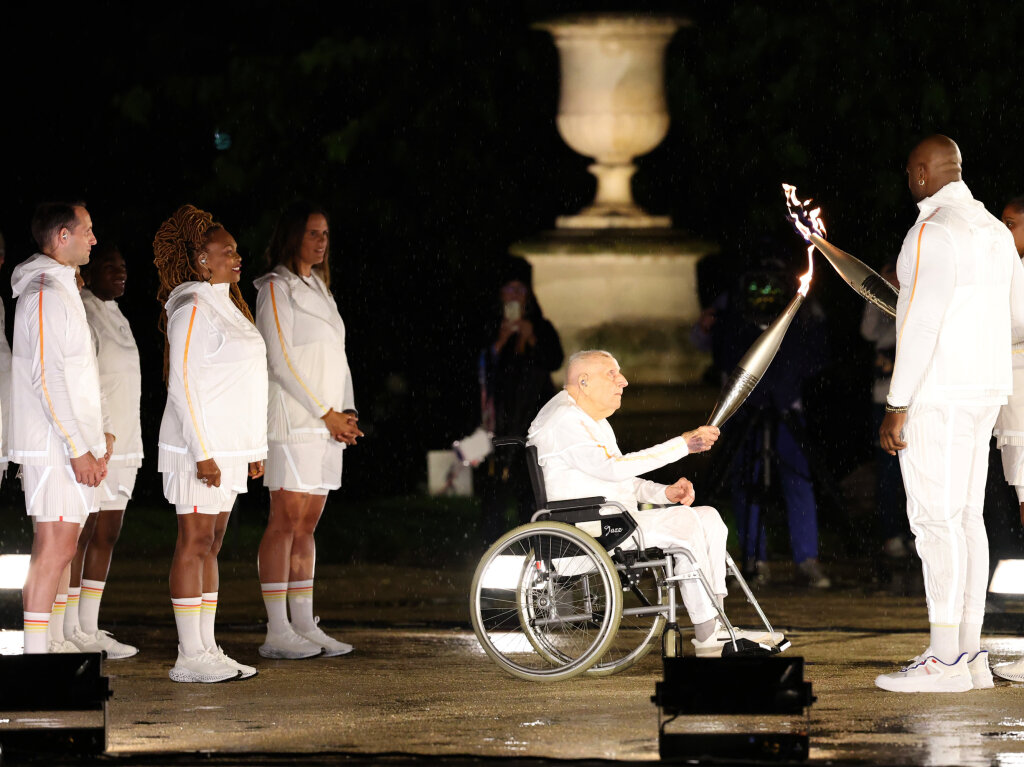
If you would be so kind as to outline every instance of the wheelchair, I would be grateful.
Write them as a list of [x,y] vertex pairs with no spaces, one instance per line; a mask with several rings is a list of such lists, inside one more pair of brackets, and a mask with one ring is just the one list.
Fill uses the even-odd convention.
[[[470,606],[473,629],[485,653],[507,673],[531,681],[557,681],[580,675],[605,676],[627,669],[645,656],[660,639],[665,657],[682,655],[681,633],[677,623],[677,581],[696,579],[708,594],[731,638],[722,654],[777,654],[790,646],[785,640],[774,646],[759,645],[738,637],[723,609],[718,606],[711,586],[687,548],[644,548],[638,524],[623,505],[600,497],[548,502],[535,447],[516,437],[494,438],[494,447],[525,447],[527,467],[537,509],[530,522],[505,533],[487,550],[476,569],[471,587]],[[773,629],[732,558],[726,553],[727,572],[733,576],[770,634]],[[690,561],[694,566],[685,572],[676,572],[676,555]],[[636,546],[622,549],[632,539]]]

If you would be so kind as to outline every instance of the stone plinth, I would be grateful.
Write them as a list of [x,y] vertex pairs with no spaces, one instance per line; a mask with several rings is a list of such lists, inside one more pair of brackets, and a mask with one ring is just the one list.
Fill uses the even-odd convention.
[[690,341],[690,329],[700,315],[695,267],[700,258],[716,249],[714,245],[673,230],[557,230],[512,245],[509,251],[528,260],[533,268],[533,289],[544,312],[558,330],[567,354],[586,348],[604,348],[615,355],[631,384],[676,385],[696,383],[709,361],[709,356],[697,350]]

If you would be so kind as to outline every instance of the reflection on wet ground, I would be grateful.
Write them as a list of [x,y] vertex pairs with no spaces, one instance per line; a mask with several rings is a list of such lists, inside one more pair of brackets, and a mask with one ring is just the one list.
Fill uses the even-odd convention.
[[[255,651],[263,639],[258,586],[246,567],[225,568],[218,636],[228,653],[261,669],[258,677],[244,682],[210,685],[174,685],[166,675],[176,652],[172,615],[150,597],[165,590],[162,569],[136,564],[129,586],[112,579],[103,615],[119,637],[143,648],[138,657],[104,664],[115,694],[110,706],[109,751],[118,763],[182,763],[200,752],[230,754],[236,762],[285,764],[288,754],[422,754],[483,759],[499,757],[657,761],[657,713],[650,699],[662,671],[656,652],[620,675],[544,684],[521,681],[501,672],[480,650],[468,626],[467,583],[449,574],[386,569],[395,589],[378,601],[382,570],[325,567],[318,593],[318,610],[327,629],[357,646],[352,656],[294,661],[264,661]],[[781,587],[761,594],[762,606],[794,642],[790,653],[802,655],[817,699],[809,720],[798,717],[676,720],[670,727],[706,731],[732,727],[739,731],[782,731],[787,728],[809,728],[812,763],[1024,766],[1024,685],[997,681],[995,689],[947,695],[899,695],[874,689],[873,679],[919,653],[927,642],[924,600],[880,594],[842,583],[834,591],[810,593]],[[1024,637],[986,634],[982,640],[994,663],[1024,654]],[[740,625],[751,622],[751,611],[731,598],[730,614]],[[14,633],[0,631],[0,648],[17,643]],[[0,731],[12,722],[18,717],[0,712]]]

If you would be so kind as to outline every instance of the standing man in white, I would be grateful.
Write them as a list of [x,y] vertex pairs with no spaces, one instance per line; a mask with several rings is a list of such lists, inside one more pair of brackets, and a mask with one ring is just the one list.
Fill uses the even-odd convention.
[[[1,296],[0,299],[0,483],[6,473],[9,463],[9,451],[11,396],[11,374],[12,356],[6,333],[6,309]],[[6,257],[6,246],[2,233],[0,233],[0,268],[4,264]]]
[[48,648],[47,628],[60,582],[74,555],[81,525],[93,509],[96,489],[106,475],[107,440],[104,433],[98,370],[85,312],[75,281],[75,268],[88,262],[92,246],[96,244],[90,216],[83,204],[48,203],[38,206],[32,221],[32,233],[41,251],[16,267],[12,276],[13,295],[17,298],[13,338],[10,459],[20,464],[27,512],[36,522],[30,565],[23,591],[25,654],[64,650],[63,646]]
[[269,375],[268,452],[264,482],[271,495],[268,524],[260,545],[258,563],[261,588],[268,616],[266,641],[258,650],[263,657],[297,659],[318,655],[335,656],[351,653],[353,647],[324,633],[313,614],[313,591],[316,549],[314,535],[329,492],[341,487],[343,450],[361,436],[345,346],[345,327],[330,289],[329,228],[325,211],[302,202],[290,205],[281,216],[267,250],[272,271],[254,281],[258,290],[256,323],[266,343]]
[[138,350],[129,324],[115,301],[125,293],[127,274],[125,261],[116,245],[103,243],[94,248],[89,265],[81,270],[86,285],[81,295],[92,334],[99,370],[104,413],[116,438],[107,466],[109,472],[98,490],[99,509],[90,515],[79,538],[77,553],[72,563],[71,579],[64,622],[64,637],[84,652],[104,651],[109,659],[121,659],[137,655],[138,648],[116,640],[109,632],[98,629],[98,615],[115,544],[119,536],[126,508],[134,489],[138,467],[142,465],[143,451],[140,419],[141,371]]
[[957,692],[993,686],[987,655],[980,647],[988,573],[988,542],[982,513],[991,433],[998,412],[1012,390],[1010,342],[1024,338],[1024,271],[1008,230],[972,196],[961,178],[961,154],[955,142],[937,134],[924,140],[911,153],[907,163],[908,185],[921,213],[905,239],[898,260],[897,345],[893,374],[880,435],[881,448],[899,456],[907,497],[907,513],[923,568],[930,625],[930,646],[906,669],[878,676],[875,683],[884,690],[907,692]]

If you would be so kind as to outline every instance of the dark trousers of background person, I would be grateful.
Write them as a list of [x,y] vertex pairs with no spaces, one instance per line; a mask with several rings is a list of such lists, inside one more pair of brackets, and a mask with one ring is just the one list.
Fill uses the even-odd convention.
[[481,503],[481,541],[488,546],[513,527],[528,522],[536,509],[525,462],[519,458],[511,458],[503,454],[492,454],[476,469],[474,480]]
[[[883,542],[899,537],[908,540],[910,535],[906,506],[906,497],[898,457],[889,455],[878,445],[876,439],[876,500]],[[874,402],[872,411],[874,427],[872,434],[877,435],[885,414],[884,404]]]
[[[818,537],[817,510],[808,462],[799,443],[783,421],[769,412],[760,415],[771,423],[770,454],[772,458],[772,485],[780,488],[785,503],[793,558],[797,564],[818,556]],[[764,430],[756,425],[734,456],[732,498],[740,546],[747,570],[752,571],[755,561],[767,561],[767,529],[761,504],[766,494],[763,479],[763,448]],[[789,413],[802,424],[802,418],[794,410]]]

